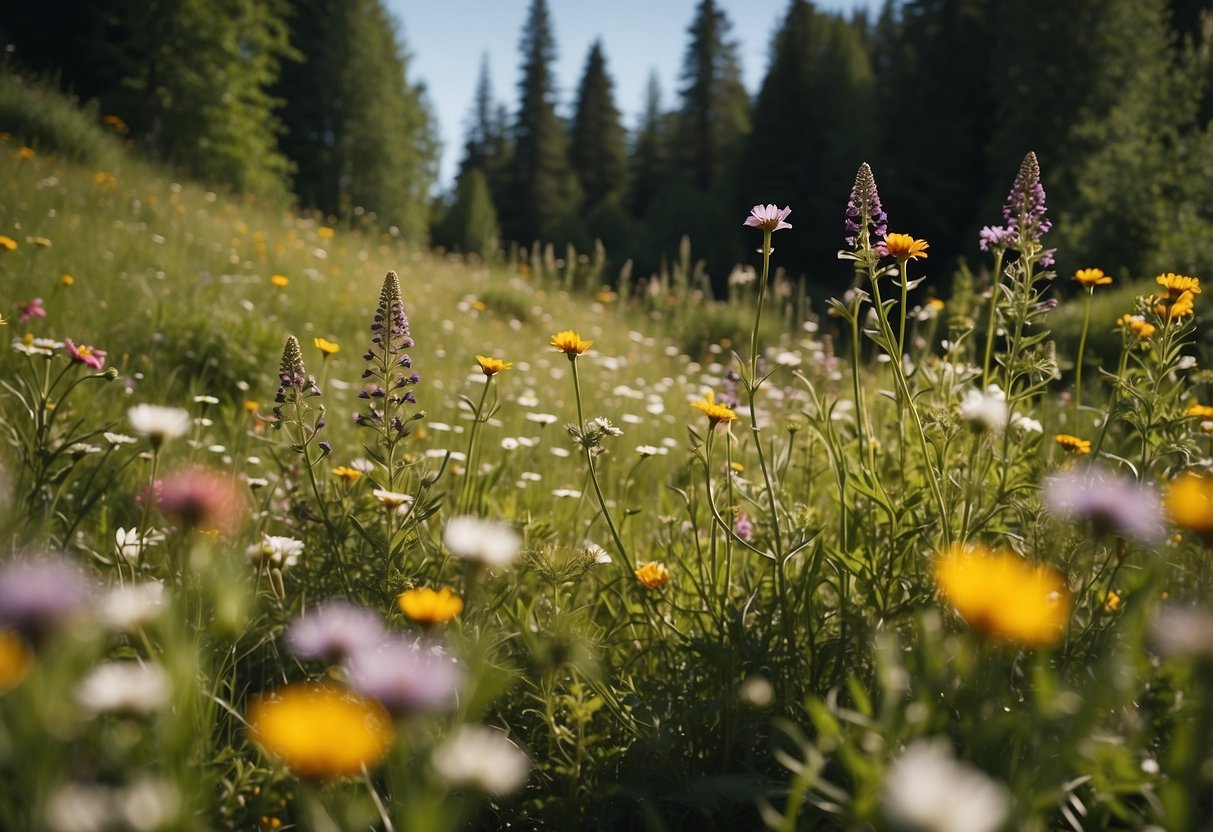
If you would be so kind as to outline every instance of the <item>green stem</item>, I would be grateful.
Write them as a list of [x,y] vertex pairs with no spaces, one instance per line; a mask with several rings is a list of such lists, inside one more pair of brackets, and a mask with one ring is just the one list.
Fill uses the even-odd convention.
[[[584,452],[590,480],[601,511],[616,547],[630,572],[634,572],[635,568],[634,563],[619,533],[611,515],[597,477],[591,448],[585,447]],[[585,430],[585,424],[576,358],[575,354],[570,353],[569,358],[572,366],[579,430]]]
[[470,488],[472,480],[476,443],[482,418],[483,410],[489,388],[493,379],[491,375],[486,377],[480,400],[473,414],[473,423],[470,430],[465,456],[465,473],[458,503],[458,513],[462,514],[467,512],[469,508],[467,504],[470,499]]
[[1088,335],[1091,305],[1093,293],[1093,287],[1088,287],[1084,303],[1084,315],[1076,361],[1076,374],[1074,400],[1075,428],[1078,424],[1078,419],[1081,408],[1082,384],[1082,376],[1085,346]]
[[997,315],[998,300],[1001,283],[1002,271],[1002,264],[1005,253],[1001,248],[995,251],[993,277],[987,327],[987,332],[982,375],[983,385],[988,386],[990,382],[990,374]]

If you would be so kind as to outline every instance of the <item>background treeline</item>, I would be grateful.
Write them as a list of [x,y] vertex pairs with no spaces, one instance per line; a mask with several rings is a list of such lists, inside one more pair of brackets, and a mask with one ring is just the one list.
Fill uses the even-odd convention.
[[1031,148],[1041,158],[1062,271],[1093,264],[1124,278],[1164,269],[1204,274],[1213,263],[1213,13],[1200,0],[889,0],[878,13],[843,17],[794,0],[774,28],[766,73],[755,97],[746,93],[729,17],[711,0],[700,1],[688,26],[679,85],[667,94],[652,78],[636,124],[625,126],[610,76],[608,44],[592,45],[573,102],[558,102],[552,67],[558,49],[546,0],[532,0],[520,40],[522,76],[514,103],[497,100],[486,64],[472,105],[453,193],[433,200],[438,143],[422,86],[410,77],[407,50],[382,0],[53,0],[12,10],[0,30],[23,68],[55,73],[64,87],[122,117],[147,151],[208,179],[267,196],[293,194],[300,206],[397,229],[407,239],[485,254],[538,240],[587,250],[600,239],[617,264],[630,257],[639,275],[657,270],[686,234],[719,287],[732,264],[747,257],[739,220],[759,201],[793,205],[795,232],[781,239],[778,261],[817,289],[836,292],[851,276],[836,260],[843,209],[858,162],[872,162],[893,228],[931,240],[933,272],[943,279],[959,258],[974,256],[979,227],[1001,222],[1000,205],[1023,154]]

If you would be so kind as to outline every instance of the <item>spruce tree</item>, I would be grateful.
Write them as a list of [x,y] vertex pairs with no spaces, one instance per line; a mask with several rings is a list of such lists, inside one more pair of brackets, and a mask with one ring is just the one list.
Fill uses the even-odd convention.
[[480,170],[484,177],[494,205],[503,204],[509,199],[511,187],[510,168],[513,150],[509,134],[508,116],[503,106],[494,101],[487,53],[482,59],[481,68],[471,111],[468,118],[464,154],[459,167],[457,182],[461,182],[464,176],[472,170]]
[[505,236],[524,244],[541,239],[550,240],[574,212],[577,200],[576,183],[568,162],[568,140],[564,124],[555,111],[555,93],[551,65],[557,53],[547,3],[543,0],[533,0],[519,47],[523,57],[519,110],[515,121],[510,210],[506,215]]
[[676,131],[677,160],[682,172],[693,186],[705,191],[718,184],[728,170],[741,139],[749,128],[749,99],[743,84],[736,42],[730,39],[731,24],[725,12],[711,0],[701,0],[689,30],[690,42],[685,53],[681,75],[682,84]]
[[444,224],[445,236],[450,246],[458,251],[476,253],[487,259],[491,258],[496,254],[500,240],[500,232],[497,217],[490,194],[486,178],[480,168],[472,168],[461,175],[456,192],[455,203],[451,208]]
[[608,74],[600,41],[595,41],[588,55],[580,84],[571,133],[570,160],[581,185],[587,209],[591,209],[607,199],[621,193],[625,185],[626,163],[625,136],[613,95],[613,84]]
[[644,107],[633,140],[629,162],[630,184],[627,205],[632,216],[638,219],[645,217],[668,172],[668,120],[661,110],[661,91],[658,76],[653,71],[650,75],[646,88]]

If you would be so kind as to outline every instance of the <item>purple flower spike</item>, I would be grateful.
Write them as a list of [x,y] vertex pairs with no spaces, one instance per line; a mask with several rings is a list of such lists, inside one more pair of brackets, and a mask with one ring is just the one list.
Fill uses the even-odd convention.
[[443,709],[454,704],[462,674],[450,657],[442,654],[439,647],[408,637],[399,637],[355,651],[349,655],[345,663],[351,686],[358,693],[376,700],[391,713],[401,716],[419,711]]
[[750,214],[745,220],[743,225],[758,228],[766,232],[772,232],[793,227],[785,221],[791,211],[790,206],[780,209],[775,204],[759,205],[752,207]]
[[83,573],[73,562],[58,556],[50,556],[37,559],[11,561],[0,568],[0,627],[11,628],[36,641],[49,635],[87,607],[94,588]]
[[1054,514],[1073,521],[1090,521],[1097,534],[1111,534],[1145,543],[1160,541],[1164,531],[1162,510],[1157,492],[1128,478],[1097,471],[1068,471],[1051,476],[1045,481],[1042,495],[1045,503]]
[[868,163],[863,162],[858,170],[846,210],[846,243],[854,249],[867,249],[873,245],[868,235],[869,231],[875,235],[877,241],[883,241],[887,233],[887,216],[883,210],[872,171]]
[[981,251],[1005,251],[1015,240],[1015,233],[1004,226],[984,226],[979,233],[979,247]]
[[1003,213],[1007,232],[1016,235],[1021,244],[1028,241],[1038,242],[1043,234],[1050,230],[1052,224],[1046,217],[1045,192],[1041,183],[1039,163],[1034,152],[1029,152],[1024,158],[1003,208]]
[[358,651],[368,649],[381,642],[385,633],[380,617],[369,610],[340,601],[328,601],[296,620],[287,631],[285,638],[288,647],[295,656],[307,660],[323,660],[333,663],[338,662]]

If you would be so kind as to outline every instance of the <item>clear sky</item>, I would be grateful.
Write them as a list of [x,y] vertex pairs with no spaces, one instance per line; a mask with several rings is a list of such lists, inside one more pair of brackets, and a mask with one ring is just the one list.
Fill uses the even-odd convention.
[[[487,53],[495,98],[513,112],[516,108],[520,58],[519,43],[530,0],[388,0],[411,58],[410,80],[424,82],[439,125],[442,143],[441,187],[448,187],[457,167],[482,58]],[[699,0],[547,0],[554,26],[558,55],[554,69],[558,84],[558,112],[569,116],[588,50],[596,37],[602,39],[609,72],[615,83],[615,99],[628,129],[634,128],[650,72],[658,73],[665,108],[673,106],[689,25]],[[754,93],[765,72],[770,39],[789,5],[788,0],[717,0],[732,22],[734,39],[739,43],[746,87]],[[878,0],[817,0],[820,9],[849,11],[860,7],[879,8]]]

